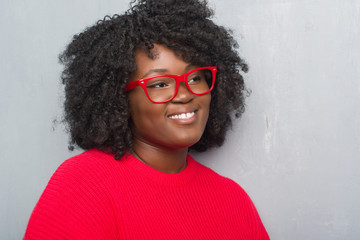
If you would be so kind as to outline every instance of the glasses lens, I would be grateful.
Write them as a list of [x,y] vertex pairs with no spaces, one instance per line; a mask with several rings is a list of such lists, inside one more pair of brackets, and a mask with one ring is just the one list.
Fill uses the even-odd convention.
[[208,69],[201,69],[190,74],[187,79],[188,85],[192,92],[194,92],[196,94],[202,94],[209,91],[213,83],[213,80],[212,71]]
[[147,88],[147,92],[151,100],[155,102],[163,102],[168,100],[172,98],[174,94],[176,87],[176,80],[172,78],[168,77],[157,77],[147,81],[146,88]]

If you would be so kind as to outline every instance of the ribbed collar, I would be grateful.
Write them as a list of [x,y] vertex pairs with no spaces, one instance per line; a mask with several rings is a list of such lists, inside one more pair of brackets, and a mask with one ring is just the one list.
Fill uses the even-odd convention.
[[187,184],[191,182],[194,178],[198,172],[200,164],[193,159],[188,153],[187,158],[187,165],[184,170],[178,173],[172,174],[165,173],[157,170],[144,163],[138,159],[128,152],[118,161],[114,160],[114,154],[107,152],[106,153],[97,149],[93,148],[83,153],[84,154],[90,154],[90,156],[105,160],[114,167],[124,167],[124,165],[130,168],[129,170],[134,172],[134,173],[145,177],[151,181],[155,182],[161,185],[170,186],[178,186]]
[[187,158],[187,165],[184,170],[178,173],[172,174],[165,173],[155,169],[144,163],[129,153],[126,153],[120,161],[125,161],[127,165],[131,166],[137,173],[142,175],[162,185],[174,186],[179,185],[184,185],[192,181],[198,171],[199,165],[188,153]]

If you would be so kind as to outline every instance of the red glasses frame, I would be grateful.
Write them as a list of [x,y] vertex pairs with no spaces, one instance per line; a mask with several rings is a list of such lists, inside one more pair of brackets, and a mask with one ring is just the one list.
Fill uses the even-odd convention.
[[[192,94],[197,95],[204,95],[212,91],[214,87],[217,69],[216,65],[210,67],[201,67],[193,70],[182,75],[159,75],[130,82],[126,85],[125,92],[127,92],[131,90],[136,87],[141,86],[149,100],[154,103],[165,103],[171,101],[176,96],[181,82],[185,82],[185,84],[187,88]],[[147,81],[160,77],[170,77],[176,80],[176,86],[174,94],[169,100],[158,102],[152,101],[147,91],[146,85]],[[194,93],[189,86],[187,81],[187,77],[194,72],[195,72],[203,69],[207,69],[211,71],[212,73],[212,84],[208,91],[198,94],[199,93]]]

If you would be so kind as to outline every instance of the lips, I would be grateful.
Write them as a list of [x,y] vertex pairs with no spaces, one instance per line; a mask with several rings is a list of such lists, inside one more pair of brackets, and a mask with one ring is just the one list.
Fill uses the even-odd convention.
[[178,114],[169,115],[168,117],[172,119],[188,119],[194,116],[195,115],[195,111],[191,111],[193,112],[190,112]]
[[172,120],[179,124],[190,124],[197,120],[197,116],[198,109],[192,108],[183,108],[181,109],[177,109],[177,110],[170,113],[167,117]]

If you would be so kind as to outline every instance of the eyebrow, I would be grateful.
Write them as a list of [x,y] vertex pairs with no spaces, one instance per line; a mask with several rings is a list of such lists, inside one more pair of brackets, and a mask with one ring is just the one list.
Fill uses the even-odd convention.
[[[162,73],[169,72],[169,70],[167,69],[153,69],[149,70],[144,76],[141,77],[144,78],[153,73]],[[186,71],[190,71],[190,70],[194,65],[192,64],[190,64],[186,66],[185,69]]]

